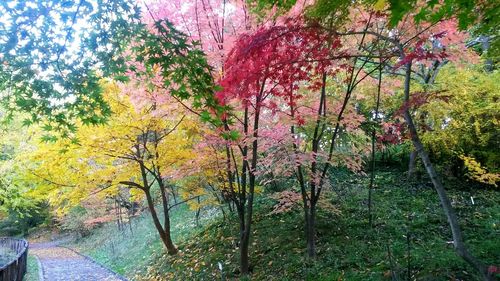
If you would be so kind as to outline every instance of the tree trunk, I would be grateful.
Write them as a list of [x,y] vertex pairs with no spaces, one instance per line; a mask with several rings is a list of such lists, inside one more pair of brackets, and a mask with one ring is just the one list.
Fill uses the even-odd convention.
[[[404,117],[409,129],[412,142],[416,151],[421,159],[437,193],[452,232],[453,244],[456,252],[461,257],[481,274],[482,278],[487,281],[494,280],[494,277],[488,273],[487,268],[469,252],[463,240],[463,238],[456,214],[441,182],[420,139],[411,115],[408,108],[404,112]],[[405,93],[405,102],[409,102],[411,71],[411,62],[406,64]]]
[[[371,170],[369,187],[368,194],[368,215],[369,227],[373,227],[372,201],[375,176],[375,163],[376,141],[376,129],[374,126],[371,133]],[[379,114],[380,100],[382,77],[382,61],[380,58],[380,64],[378,76],[377,95],[375,101],[376,105],[375,108],[375,112],[374,121],[379,125]]]
[[316,248],[315,241],[316,243],[315,230],[315,214],[316,210],[315,206],[310,206],[305,209],[306,228],[305,233],[306,231],[307,254],[308,258],[314,259],[316,256]]
[[256,100],[256,106],[254,118],[253,131],[252,154],[251,169],[249,169],[248,197],[246,205],[246,213],[244,229],[243,235],[240,247],[241,247],[240,255],[241,261],[241,274],[246,275],[250,272],[249,257],[249,245],[250,241],[251,229],[253,210],[253,203],[255,188],[256,181],[256,177],[255,172],[257,167],[258,149],[258,132],[260,116],[260,94]]
[[166,214],[164,230],[165,232],[165,239],[164,243],[167,249],[168,254],[173,255],[177,254],[178,252],[178,250],[174,244],[171,237],[171,233],[170,228],[171,228],[169,215],[167,210]]
[[195,215],[196,226],[198,227],[200,226],[199,221],[201,211],[200,202],[200,197],[197,198],[198,205]]
[[408,179],[411,179],[415,171],[417,156],[417,152],[418,151],[414,150],[410,153],[409,157],[408,174]]
[[247,275],[249,272],[249,240],[250,236],[244,231],[241,236],[240,247],[240,270],[242,275]]
[[127,210],[128,222],[129,227],[131,235],[133,236],[134,233],[133,232],[132,223],[131,210]]
[[[172,255],[177,253],[178,251],[173,243],[171,239],[170,232],[167,233],[163,228],[158,217],[151,195],[148,189],[145,192],[148,206],[150,210],[155,227],[157,230],[163,243],[167,250],[168,254]],[[166,221],[169,223],[169,220]]]
[[373,203],[372,202],[373,194],[373,190],[375,175],[375,143],[374,139],[375,137],[375,133],[373,130],[372,135],[372,151],[371,168],[370,181],[368,189],[368,216],[369,226],[372,227],[373,225],[373,220],[372,207]]
[[168,200],[168,195],[167,193],[165,184],[158,170],[157,173],[157,182],[158,180],[159,188],[161,193],[163,210],[164,210],[164,223],[163,230],[165,234],[165,240],[164,242],[169,254],[176,254],[178,251],[174,244],[173,243],[171,237],[171,231],[169,211]]

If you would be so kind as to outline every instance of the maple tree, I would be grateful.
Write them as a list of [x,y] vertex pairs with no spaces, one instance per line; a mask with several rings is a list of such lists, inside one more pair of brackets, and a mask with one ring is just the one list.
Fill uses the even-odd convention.
[[[432,39],[436,41],[446,36],[446,31],[437,33],[432,29],[437,26],[433,23],[423,24],[421,21],[419,26],[409,26],[407,22],[414,23],[411,21],[401,23],[396,31],[387,28],[377,29],[381,25],[371,26],[367,24],[365,30],[349,30],[345,32],[337,32],[338,35],[352,36],[353,35],[362,35],[362,41],[371,37],[387,42],[395,47],[395,52],[389,54],[388,58],[395,57],[400,58],[393,67],[397,70],[404,66],[404,99],[405,103],[401,110],[408,127],[412,142],[423,161],[427,171],[433,182],[442,204],[453,234],[455,248],[458,254],[478,270],[483,276],[487,280],[491,278],[484,266],[472,256],[464,245],[462,236],[455,214],[444,189],[430,160],[428,155],[423,146],[412,118],[409,108],[412,103],[410,99],[411,90],[411,82],[413,74],[412,68],[412,64],[418,63],[422,64],[431,60],[437,61],[442,60],[448,56],[441,46],[435,47],[429,49],[424,46],[427,40]],[[338,20],[338,13],[348,14],[350,3],[342,6],[342,4],[328,5],[323,6],[319,5],[315,8],[321,7],[317,12],[322,10],[330,15],[335,15],[334,19]],[[388,19],[387,26],[395,25],[399,20],[392,22]],[[375,19],[380,19],[385,16],[375,13]],[[370,18],[361,22],[370,22],[372,17],[370,14]],[[380,7],[375,7],[383,10],[384,4]],[[318,2],[319,3],[329,3],[328,1]],[[396,36],[390,34],[389,32],[396,33]],[[326,18],[326,23],[327,21],[332,18]],[[382,67],[381,63],[378,67]]]
[[140,29],[138,7],[131,1],[112,0],[100,1],[98,6],[94,1],[68,1],[56,0],[31,2],[10,0],[0,3],[0,13],[3,19],[0,23],[0,89],[2,93],[2,106],[11,113],[20,110],[27,113],[24,117],[26,124],[43,122],[47,131],[45,138],[53,138],[57,135],[66,137],[76,130],[75,123],[77,119],[86,124],[102,123],[111,112],[102,97],[102,89],[99,83],[101,77],[109,77],[124,71],[124,60],[115,55],[122,51],[124,42]]
[[[216,93],[216,97],[222,105],[231,105],[234,110],[225,115],[223,132],[228,138],[225,145],[225,158],[231,199],[235,201],[240,223],[240,249],[241,271],[244,274],[248,273],[249,264],[248,257],[248,249],[251,231],[253,204],[259,166],[258,158],[262,151],[260,146],[263,142],[262,134],[265,127],[272,124],[261,124],[262,120],[271,118],[274,113],[280,109],[281,104],[293,107],[297,97],[295,91],[298,87],[298,83],[309,80],[306,75],[312,70],[303,70],[306,66],[311,65],[313,60],[318,60],[320,56],[326,57],[329,53],[327,47],[323,42],[326,35],[307,28],[301,28],[300,22],[291,20],[285,23],[267,27],[261,27],[251,34],[241,36],[230,53],[224,67],[225,71],[220,83],[223,90]],[[294,122],[303,122],[302,116],[292,116]],[[326,67],[319,63],[319,68]],[[235,157],[236,152],[239,156]]]
[[[340,166],[357,173],[367,169],[371,172],[368,190],[368,220],[371,225],[377,147],[412,143],[414,150],[410,157],[409,175],[419,155],[437,193],[450,227],[456,252],[488,281],[494,278],[486,266],[471,254],[464,241],[455,211],[435,168],[435,163],[463,163],[469,179],[496,186],[499,180],[495,139],[498,125],[496,69],[493,61],[485,72],[469,66],[480,63],[479,50],[470,48],[475,36],[492,34],[494,6],[490,1],[472,1],[477,7],[461,1],[330,1],[247,1],[233,0],[146,1],[137,5],[132,1],[77,2],[52,0],[33,5],[12,0],[0,4],[0,11],[8,16],[0,24],[0,90],[5,108],[12,114],[16,108],[26,112],[24,125],[33,125],[33,138],[26,146],[17,135],[1,137],[5,147],[16,146],[14,153],[5,153],[0,172],[5,175],[0,191],[0,204],[12,210],[24,205],[23,196],[47,200],[59,215],[71,220],[70,209],[113,197],[119,229],[121,225],[121,206],[144,199],[160,238],[169,255],[178,251],[171,238],[170,210],[186,202],[196,213],[196,221],[205,206],[218,207],[223,216],[236,214],[239,228],[238,242],[240,273],[246,275],[252,272],[251,245],[255,198],[269,187],[286,186],[284,191],[270,196],[278,201],[271,216],[301,206],[304,217],[303,227],[308,258],[316,258],[317,212],[322,209],[339,215],[338,209],[325,199],[327,191],[334,190],[334,173]],[[460,30],[473,25],[478,29],[468,33]],[[107,219],[105,215],[89,224],[100,224]],[[26,27],[29,20],[37,21],[33,29]],[[494,54],[495,46],[487,52]]]
[[[105,87],[105,97],[114,113],[105,126],[92,127],[84,126],[80,128],[74,141],[67,139],[60,140],[54,145],[44,145],[29,158],[36,164],[30,172],[32,180],[37,180],[40,191],[48,192],[54,206],[60,206],[62,214],[93,193],[116,194],[121,185],[136,190],[131,196],[144,195],[156,228],[168,252],[174,255],[177,251],[171,239],[169,210],[173,207],[169,199],[170,189],[167,178],[175,173],[177,166],[191,157],[190,143],[195,124],[181,113],[175,115],[168,103],[156,104],[153,99],[148,103],[143,100],[141,104],[133,104],[129,96],[138,92],[136,88],[126,85],[121,88],[109,83]],[[162,220],[153,201],[154,183],[159,190],[163,215]]]
[[404,20],[407,15],[411,14],[415,15],[413,23],[418,24],[428,22],[435,22],[452,18],[456,18],[459,24],[460,30],[464,30],[471,26],[475,26],[474,34],[486,36],[488,45],[491,41],[493,47],[489,51],[491,56],[498,57],[499,43],[496,33],[499,24],[496,14],[499,8],[499,4],[492,0],[484,1],[475,0],[471,1],[450,0],[440,1],[432,1],[422,2],[410,0],[395,1],[379,0],[344,1],[326,0],[309,1],[297,0],[286,1],[276,0],[247,0],[258,13],[267,10],[274,10],[280,13],[286,13],[293,9],[298,7],[306,12],[309,17],[332,23],[333,22],[342,23],[349,15],[349,9],[354,6],[372,7],[378,11],[382,11],[387,13],[390,26],[393,27]]
[[199,46],[204,52],[208,62],[212,68],[212,76],[216,79],[220,78],[223,74],[223,66],[228,54],[231,50],[240,35],[255,28],[255,22],[244,1],[197,0],[181,1],[169,1],[155,0],[146,4],[147,9],[151,14],[150,20],[156,20],[165,19],[169,21],[180,31],[187,35],[190,42]]
[[23,165],[18,160],[19,155],[32,149],[26,139],[36,136],[38,130],[35,128],[26,128],[18,129],[22,123],[22,118],[18,117],[8,123],[1,123],[0,145],[1,149],[0,158],[0,173],[1,177],[0,184],[0,217],[10,213],[19,213],[21,216],[30,209],[37,209],[36,204],[40,200],[30,193],[33,187],[32,184],[25,184],[19,175]]
[[458,219],[440,179],[428,154],[421,141],[414,121],[410,111],[410,103],[412,71],[412,66],[419,61],[424,61],[441,57],[445,54],[435,53],[422,49],[422,40],[418,40],[412,49],[406,49],[400,40],[392,41],[399,50],[400,61],[397,63],[405,69],[404,89],[404,96],[403,115],[407,125],[412,143],[421,159],[438,195],[452,232],[455,249],[460,256],[481,273],[482,277],[486,280],[492,279],[486,267],[471,254],[465,245],[460,227],[459,228]]

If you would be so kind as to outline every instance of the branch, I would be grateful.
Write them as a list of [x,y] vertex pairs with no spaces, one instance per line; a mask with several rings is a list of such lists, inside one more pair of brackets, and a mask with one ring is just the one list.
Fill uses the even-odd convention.
[[143,186],[134,182],[130,181],[121,181],[118,183],[122,184],[132,187],[133,187],[143,190],[143,191],[146,190]]
[[199,196],[192,197],[183,201],[176,203],[172,205],[168,208],[168,212],[169,211],[174,207],[178,206],[179,205],[187,202],[200,197],[202,195],[197,195]]
[[31,172],[31,174],[41,179],[50,183],[51,184],[63,187],[77,187],[77,185],[71,185],[59,183],[46,178],[37,174],[33,172]]

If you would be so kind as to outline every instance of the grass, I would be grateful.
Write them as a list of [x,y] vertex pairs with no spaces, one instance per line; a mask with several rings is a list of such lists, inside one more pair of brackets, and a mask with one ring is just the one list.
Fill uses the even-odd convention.
[[38,263],[35,256],[28,254],[27,267],[27,272],[23,280],[26,281],[38,281],[39,279],[39,270]]
[[[408,273],[411,280],[479,280],[474,271],[458,257],[449,243],[451,234],[437,197],[428,180],[424,178],[418,183],[408,183],[400,172],[388,170],[378,172],[374,194],[374,227],[369,227],[367,217],[367,178],[345,174],[336,175],[335,192],[324,193],[325,198],[339,211],[332,212],[330,208],[319,209],[317,223],[317,258],[314,262],[304,257],[303,220],[300,208],[284,214],[269,215],[276,201],[264,195],[257,197],[251,248],[252,280],[390,280],[393,274],[397,280],[407,280]],[[165,254],[150,220],[146,216],[136,220],[136,235],[122,235],[110,225],[100,229],[76,245],[83,251],[133,280],[221,280],[238,278],[237,222],[233,219],[223,222],[221,217],[211,215],[206,218],[202,228],[194,227],[193,214],[184,206],[172,214],[174,239],[182,251],[174,257]],[[458,214],[467,243],[475,255],[488,264],[498,266],[500,262],[500,229],[499,224],[500,205],[498,191],[471,186],[460,182],[446,181],[449,195]]]

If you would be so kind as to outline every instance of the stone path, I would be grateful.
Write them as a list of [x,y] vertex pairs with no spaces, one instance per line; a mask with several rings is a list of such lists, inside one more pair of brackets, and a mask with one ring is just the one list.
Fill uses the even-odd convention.
[[43,275],[43,281],[121,281],[126,280],[88,258],[79,254],[72,250],[64,247],[58,246],[57,242],[50,242],[48,243],[38,243],[30,244],[29,250],[31,254],[33,254],[37,256],[41,264],[41,278]]

